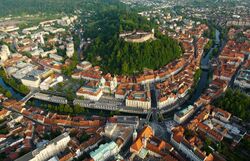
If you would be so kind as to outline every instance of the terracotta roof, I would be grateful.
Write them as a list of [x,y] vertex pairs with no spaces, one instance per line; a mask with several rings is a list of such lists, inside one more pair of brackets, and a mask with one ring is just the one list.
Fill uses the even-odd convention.
[[152,136],[153,136],[153,129],[152,131],[151,127],[147,126],[145,126],[138,136],[137,138],[131,146],[130,149],[135,152],[139,152],[143,146],[142,139],[144,138],[148,138]]
[[65,155],[61,158],[60,157],[59,161],[67,161],[75,156],[74,155],[71,151],[70,153],[69,153]]
[[230,116],[231,118],[231,113],[228,112],[219,108],[214,108],[213,112],[214,110],[214,112],[218,112],[222,115],[224,115],[222,116],[228,119]]

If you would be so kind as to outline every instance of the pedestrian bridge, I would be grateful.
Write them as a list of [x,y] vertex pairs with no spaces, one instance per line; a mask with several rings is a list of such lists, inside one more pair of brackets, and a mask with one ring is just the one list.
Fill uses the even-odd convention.
[[67,104],[67,102],[68,102],[66,98],[52,95],[46,94],[36,91],[31,91],[30,93],[26,95],[23,99],[20,100],[20,102],[22,102],[23,107],[31,98],[35,98],[41,100],[54,103],[63,104]]
[[34,95],[38,92],[34,91],[30,91],[27,95],[20,100],[20,102],[22,102],[23,107],[33,96],[34,98]]
[[203,70],[210,70],[210,65],[202,65],[199,67]]

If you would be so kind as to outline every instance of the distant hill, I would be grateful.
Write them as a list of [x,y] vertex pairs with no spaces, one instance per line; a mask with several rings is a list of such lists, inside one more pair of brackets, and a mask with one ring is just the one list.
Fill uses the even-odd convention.
[[0,0],[0,16],[15,15],[13,16],[29,14],[34,14],[39,12],[44,13],[60,13],[62,12],[67,13],[71,13],[75,10],[78,9],[85,10],[92,9],[94,10],[98,8],[104,4],[104,3],[117,2],[117,0]]

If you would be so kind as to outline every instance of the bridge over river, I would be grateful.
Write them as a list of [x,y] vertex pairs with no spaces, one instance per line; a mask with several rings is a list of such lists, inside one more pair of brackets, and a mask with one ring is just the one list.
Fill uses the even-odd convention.
[[61,104],[67,104],[68,102],[68,100],[66,98],[52,95],[48,94],[45,94],[35,90],[33,90],[19,101],[23,103],[21,104],[24,105],[32,98],[33,98],[49,102]]

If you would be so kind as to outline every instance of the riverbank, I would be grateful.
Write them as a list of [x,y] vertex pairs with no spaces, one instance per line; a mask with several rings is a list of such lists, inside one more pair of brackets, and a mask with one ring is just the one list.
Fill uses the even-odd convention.
[[[201,74],[199,78],[198,84],[197,84],[191,97],[191,98],[181,105],[182,109],[183,108],[188,105],[193,104],[201,95],[204,89],[208,86],[209,82],[209,76],[211,71],[207,70],[201,70]],[[221,45],[220,34],[221,34],[219,30],[216,30],[216,42],[218,42],[214,44],[207,53],[204,53],[201,62],[201,66],[209,66],[209,62],[214,49],[218,47],[218,44]]]
[[3,90],[7,91],[11,93],[11,97],[17,100],[21,100],[25,95],[20,93],[16,90],[13,88],[2,79],[2,77],[0,77],[0,85],[3,89]]
[[8,78],[4,70],[4,69],[1,68],[0,71],[0,76],[3,81],[15,90],[20,93],[24,95],[28,94],[31,91],[19,81],[13,78],[12,77]]
[[[81,107],[76,105],[77,106],[70,105],[65,105],[54,103],[49,102],[37,99],[31,98],[27,103],[28,106],[33,106],[43,109],[41,110],[45,110],[48,112],[50,111],[55,112],[61,114],[69,114],[73,116],[74,115],[83,115],[89,117],[95,115],[97,115],[107,117],[115,115],[131,115],[140,116],[141,118],[145,118],[146,116],[146,114],[138,114],[128,113],[120,111],[113,111],[101,109],[94,109]],[[2,77],[0,77],[0,86],[6,91],[10,92],[12,97],[13,98],[17,100],[21,100],[25,95],[16,90],[11,86],[4,81]]]

